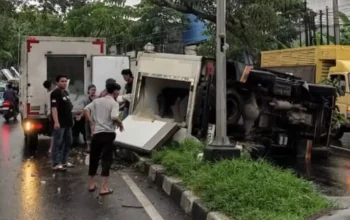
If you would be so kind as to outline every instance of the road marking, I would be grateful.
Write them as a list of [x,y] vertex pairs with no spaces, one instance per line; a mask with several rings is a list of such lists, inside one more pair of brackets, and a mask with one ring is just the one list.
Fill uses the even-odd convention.
[[148,199],[142,192],[141,190],[136,184],[130,177],[128,174],[121,172],[120,171],[121,176],[128,186],[138,200],[141,204],[149,216],[152,220],[164,220],[152,204]]

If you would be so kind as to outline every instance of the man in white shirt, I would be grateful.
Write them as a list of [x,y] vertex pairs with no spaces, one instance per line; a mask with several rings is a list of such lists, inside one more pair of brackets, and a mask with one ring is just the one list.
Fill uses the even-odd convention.
[[[51,119],[51,104],[50,97],[51,93],[54,89],[54,87],[51,81],[47,80],[43,83],[44,88],[47,90],[47,94],[45,102],[45,114],[46,114],[48,118],[50,123],[49,126],[50,136],[52,132],[52,127],[53,127]],[[51,137],[50,147],[49,149],[49,153],[51,153],[53,145],[53,137]]]
[[86,119],[90,123],[92,137],[90,153],[89,172],[90,179],[89,182],[89,191],[94,192],[97,188],[95,177],[96,175],[100,158],[102,159],[102,170],[101,174],[102,178],[102,184],[100,192],[101,196],[112,194],[113,190],[108,187],[108,179],[110,170],[113,160],[114,146],[114,142],[116,135],[116,129],[118,128],[123,132],[123,125],[119,117],[119,104],[114,100],[118,97],[121,86],[114,82],[106,84],[106,96],[96,99],[84,108]]

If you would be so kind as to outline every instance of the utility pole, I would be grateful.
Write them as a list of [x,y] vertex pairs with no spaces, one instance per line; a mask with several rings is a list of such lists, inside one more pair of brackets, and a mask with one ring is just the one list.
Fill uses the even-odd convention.
[[339,16],[339,11],[338,0],[333,0],[333,7],[334,23],[334,32],[335,40],[335,44],[338,45],[340,44],[340,33]]
[[330,43],[330,38],[329,33],[330,35],[329,30],[329,9],[327,5],[326,10],[326,22],[327,28],[326,26],[327,38],[327,45],[331,44]]
[[231,145],[229,139],[227,135],[227,117],[226,82],[226,50],[228,49],[228,45],[226,43],[226,0],[217,0],[216,31],[216,74],[215,72],[216,81],[216,130],[214,139],[204,151],[204,157],[206,160],[213,161],[238,157],[240,156],[240,150],[234,146]]
[[304,17],[305,33],[305,41],[306,47],[309,46],[309,29],[308,31],[309,22],[308,15],[307,2],[308,1],[304,0],[304,4],[305,8]]
[[299,42],[301,48],[302,46],[302,27],[300,19],[299,21]]
[[322,22],[323,16],[323,11],[321,10],[319,11],[320,25],[320,45],[323,45],[323,20]]

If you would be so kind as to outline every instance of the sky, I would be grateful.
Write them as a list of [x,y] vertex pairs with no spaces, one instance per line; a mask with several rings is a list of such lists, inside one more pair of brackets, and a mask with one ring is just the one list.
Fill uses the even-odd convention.
[[139,3],[141,1],[139,0],[127,0],[126,3],[128,5],[134,5]]

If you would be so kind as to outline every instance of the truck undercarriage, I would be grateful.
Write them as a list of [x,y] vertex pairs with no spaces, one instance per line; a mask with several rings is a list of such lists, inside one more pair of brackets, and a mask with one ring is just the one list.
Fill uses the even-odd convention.
[[[250,142],[255,146],[262,146],[266,153],[273,149],[280,149],[284,151],[297,153],[301,141],[305,142],[304,149],[308,140],[312,141],[314,146],[328,146],[333,111],[336,94],[336,88],[329,86],[309,84],[297,77],[288,74],[260,69],[248,69],[240,63],[235,62],[227,64],[227,116],[228,134],[232,139],[242,142]],[[122,146],[147,153],[151,152],[153,148],[161,146],[167,138],[177,133],[187,137],[188,133],[202,140],[213,134],[215,127],[216,105],[215,70],[215,61],[203,57],[166,54],[152,54],[144,53],[138,57],[138,72],[134,85],[134,98],[131,105],[131,115],[125,119],[125,132],[118,134],[115,142]],[[135,132],[142,133],[139,139],[132,138]]]
[[[234,139],[240,141],[249,141],[266,148],[283,147],[283,148],[296,149],[296,144],[301,140],[312,140],[314,146],[328,146],[332,116],[332,112],[335,104],[336,91],[334,87],[322,85],[309,84],[296,77],[287,74],[259,69],[252,69],[249,73],[245,84],[238,80],[241,76],[234,73],[228,73],[227,78],[227,112],[228,134]],[[195,121],[196,135],[203,138],[206,134],[206,129],[209,124],[215,124],[215,77],[202,83],[198,95],[201,99],[198,103],[196,109],[196,120]]]

